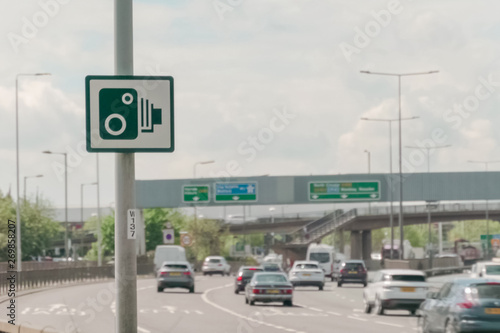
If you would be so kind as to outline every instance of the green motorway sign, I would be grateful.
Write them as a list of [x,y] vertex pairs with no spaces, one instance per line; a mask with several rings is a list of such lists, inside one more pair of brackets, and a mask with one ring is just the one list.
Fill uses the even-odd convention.
[[184,185],[183,188],[183,202],[187,203],[202,202],[208,202],[210,198],[209,193],[210,193],[209,189],[209,185]]
[[380,181],[366,181],[344,182],[333,182],[330,181],[326,182],[310,182],[308,187],[309,189],[309,201],[357,201],[376,200],[380,200]]

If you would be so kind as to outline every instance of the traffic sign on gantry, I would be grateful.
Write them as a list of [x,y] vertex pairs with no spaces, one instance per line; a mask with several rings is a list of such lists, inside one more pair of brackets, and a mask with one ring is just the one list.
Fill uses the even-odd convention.
[[343,182],[334,182],[328,181],[326,182],[309,182],[309,201],[337,201],[380,200],[380,181],[365,181]]
[[227,183],[215,183],[215,202],[228,202],[257,201],[257,183],[255,182],[242,183],[238,182],[229,182]]
[[87,152],[174,152],[174,115],[173,92],[173,78],[168,76],[149,77],[145,76],[86,76],[86,110]]
[[209,202],[210,198],[210,190],[209,192],[210,186],[208,185],[184,185],[183,188],[183,202],[186,203]]

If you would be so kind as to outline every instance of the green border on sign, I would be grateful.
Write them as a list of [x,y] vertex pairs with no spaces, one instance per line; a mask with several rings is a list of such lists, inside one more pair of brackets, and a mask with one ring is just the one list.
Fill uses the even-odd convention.
[[[120,152],[124,153],[145,152],[173,152],[175,148],[174,133],[174,79],[170,76],[144,76],[122,75],[105,76],[103,75],[88,75],[85,79],[86,110],[86,147],[88,152]],[[90,104],[90,80],[166,80],[170,81],[170,121],[171,148],[92,148],[91,145]]]

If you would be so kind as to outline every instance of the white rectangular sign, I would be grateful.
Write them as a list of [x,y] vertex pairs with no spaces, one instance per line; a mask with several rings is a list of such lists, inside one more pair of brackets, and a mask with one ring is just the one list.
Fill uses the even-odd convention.
[[163,232],[163,243],[166,244],[174,244],[175,242],[175,236],[174,229],[164,229]]
[[137,237],[137,221],[140,217],[140,210],[136,209],[129,209],[127,212],[127,239],[136,239]]
[[86,76],[86,117],[87,139],[87,152],[174,152],[174,127],[173,78],[169,76]]

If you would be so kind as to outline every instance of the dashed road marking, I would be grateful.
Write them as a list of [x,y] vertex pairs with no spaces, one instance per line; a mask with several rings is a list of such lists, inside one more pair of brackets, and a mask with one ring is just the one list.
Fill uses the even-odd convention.
[[339,313],[333,312],[328,312],[326,313],[331,314],[337,316],[343,316]]
[[137,327],[138,331],[144,333],[150,333],[150,331],[142,328],[141,327]]
[[404,326],[402,325],[390,323],[386,322],[376,321],[377,324],[379,324],[395,327],[399,328],[403,328]]
[[347,318],[361,321],[365,321],[366,323],[367,319],[361,318],[359,318],[361,317],[348,316]]

